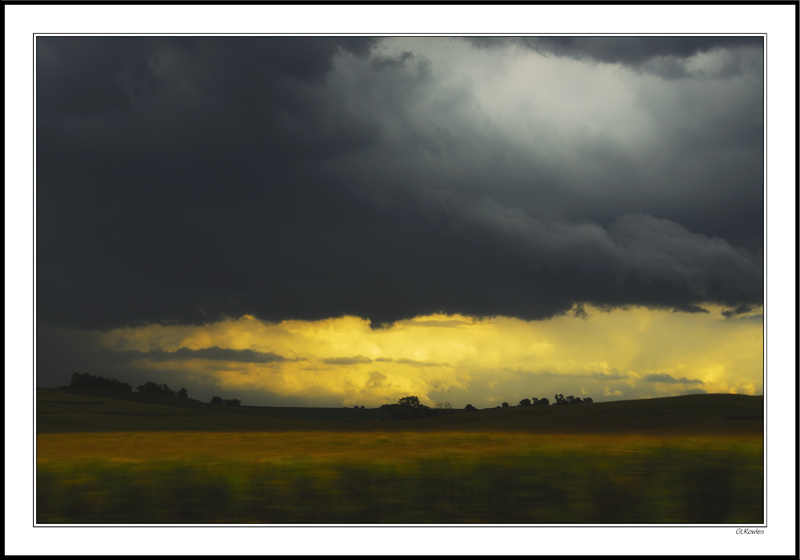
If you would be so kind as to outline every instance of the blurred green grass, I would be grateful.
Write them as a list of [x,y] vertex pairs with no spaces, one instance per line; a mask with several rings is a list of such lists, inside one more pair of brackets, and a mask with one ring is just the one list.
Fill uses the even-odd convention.
[[763,522],[763,398],[740,395],[696,395],[576,406],[516,407],[475,411],[401,422],[387,421],[383,410],[228,407],[163,396],[37,389],[37,524],[608,524],[759,524]]
[[349,456],[304,455],[269,461],[240,458],[225,460],[216,454],[167,460],[127,461],[92,459],[43,463],[37,467],[37,523],[46,524],[484,524],[758,524],[763,522],[763,450],[760,442],[734,439],[711,445],[702,439],[668,441],[642,439],[638,441],[620,440],[618,445],[569,445],[545,444],[505,453],[477,450],[470,454],[447,455],[446,450],[423,452],[405,459]]

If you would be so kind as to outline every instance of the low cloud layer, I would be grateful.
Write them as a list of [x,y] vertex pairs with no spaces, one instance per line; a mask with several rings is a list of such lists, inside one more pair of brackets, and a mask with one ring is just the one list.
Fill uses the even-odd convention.
[[659,383],[703,384],[703,381],[699,379],[688,379],[685,377],[675,378],[668,374],[663,373],[661,374],[649,374],[644,376],[644,380],[648,382]]
[[213,347],[194,350],[184,347],[174,351],[155,350],[145,351],[119,351],[107,353],[114,361],[129,362],[144,360],[159,362],[195,360],[202,360],[223,361],[260,364],[278,363],[287,361],[287,358],[271,352],[259,352],[248,349],[233,349]]

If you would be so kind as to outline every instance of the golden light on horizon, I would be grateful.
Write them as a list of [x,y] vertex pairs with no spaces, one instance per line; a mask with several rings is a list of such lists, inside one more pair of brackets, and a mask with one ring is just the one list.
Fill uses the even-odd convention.
[[[460,407],[467,402],[480,406],[492,406],[503,401],[513,404],[532,396],[552,398],[552,392],[589,396],[596,400],[664,396],[694,392],[763,393],[763,322],[758,314],[731,320],[720,316],[721,308],[709,306],[709,314],[690,314],[642,308],[617,309],[607,313],[586,305],[587,318],[570,314],[543,321],[525,321],[503,317],[479,320],[459,315],[427,315],[399,322],[387,328],[372,329],[368,320],[350,316],[314,321],[263,322],[251,316],[200,326],[157,326],[117,329],[100,334],[102,345],[117,352],[139,351],[133,363],[142,370],[185,372],[186,379],[210,383],[224,389],[288,396],[307,396],[311,402],[327,397],[340,399],[345,406],[356,404],[376,406],[409,394],[417,394],[426,405],[445,399]],[[222,349],[251,354],[224,354]]]

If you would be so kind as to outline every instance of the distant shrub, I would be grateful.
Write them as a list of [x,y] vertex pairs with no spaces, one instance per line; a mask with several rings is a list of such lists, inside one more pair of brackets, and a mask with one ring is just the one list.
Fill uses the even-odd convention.
[[85,373],[81,374],[75,371],[72,375],[69,387],[75,389],[104,390],[108,390],[130,392],[132,391],[132,385],[115,380],[117,379],[106,378]]
[[503,408],[509,407],[509,404],[507,402],[503,402],[502,405]]
[[221,405],[223,401],[220,396],[213,396],[210,402],[211,402],[212,405]]
[[187,388],[182,387],[177,393],[177,396],[181,398],[188,398],[188,393],[186,389]]
[[477,410],[477,408],[470,404],[467,404],[465,408],[466,411],[473,411]]
[[531,400],[527,398],[525,398],[520,401],[518,406],[531,406]]

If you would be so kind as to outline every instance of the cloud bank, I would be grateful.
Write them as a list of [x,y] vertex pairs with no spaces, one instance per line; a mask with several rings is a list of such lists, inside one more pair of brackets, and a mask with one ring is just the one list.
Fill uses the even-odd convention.
[[37,42],[37,320],[87,330],[151,324],[202,324],[249,314],[266,321],[313,320],[349,315],[368,319],[376,326],[431,313],[538,320],[559,316],[581,303],[603,308],[642,306],[700,314],[707,304],[723,305],[732,317],[763,302],[763,74],[760,38],[740,37],[426,38],[280,37],[38,37]]

